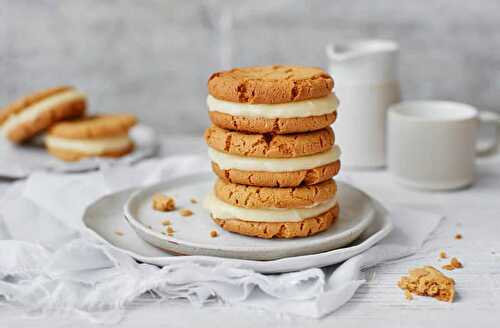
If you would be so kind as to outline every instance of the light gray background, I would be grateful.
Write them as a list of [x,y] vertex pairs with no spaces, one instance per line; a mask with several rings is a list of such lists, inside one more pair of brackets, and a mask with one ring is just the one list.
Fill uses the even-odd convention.
[[500,110],[500,0],[469,1],[465,0],[415,1],[386,0],[376,1],[279,0],[227,1],[105,1],[101,0],[69,1],[0,0],[0,105],[35,89],[65,83],[73,84],[90,94],[91,111],[133,112],[146,122],[167,133],[200,133],[208,124],[205,105],[206,81],[210,73],[226,66],[284,63],[293,63],[327,67],[324,46],[329,41],[347,38],[389,38],[397,40],[401,46],[401,78],[404,98],[439,98],[463,101],[483,108]]

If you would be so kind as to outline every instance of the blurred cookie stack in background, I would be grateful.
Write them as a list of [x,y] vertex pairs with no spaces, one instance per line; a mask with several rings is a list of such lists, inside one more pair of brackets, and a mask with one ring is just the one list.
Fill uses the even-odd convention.
[[137,122],[136,116],[126,114],[113,114],[90,116],[86,116],[88,104],[86,95],[72,86],[60,86],[42,90],[21,98],[14,102],[0,109],[0,134],[11,143],[21,147],[37,136],[45,134],[44,139],[46,149],[52,155],[64,161],[77,161],[90,157],[121,157],[133,151],[135,145],[129,136],[129,131]]
[[213,125],[206,130],[205,135],[213,170],[218,177],[212,193],[208,195],[205,203],[214,221],[225,230],[245,235],[266,238],[289,238],[310,236],[328,229],[335,221],[339,214],[339,205],[336,200],[337,186],[333,178],[340,170],[340,149],[335,143],[335,137],[330,125],[336,120],[338,100],[333,92],[334,80],[320,68],[274,65],[276,66],[238,68],[228,71],[215,73],[209,78],[207,104]]

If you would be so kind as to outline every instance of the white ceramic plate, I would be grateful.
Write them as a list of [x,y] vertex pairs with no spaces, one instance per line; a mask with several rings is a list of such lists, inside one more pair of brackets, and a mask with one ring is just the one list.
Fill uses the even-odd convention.
[[[171,242],[193,240],[187,227],[194,228],[195,235],[200,236],[215,248],[224,248],[239,242],[236,246],[250,248],[257,247],[273,247],[273,243],[285,245],[280,247],[296,247],[297,243],[314,243],[314,238],[326,238],[343,224],[346,219],[360,214],[371,215],[371,219],[366,219],[367,227],[348,247],[315,253],[310,255],[290,256],[270,261],[250,260],[199,255],[187,256],[177,256],[153,246],[139,237],[131,226],[123,218],[123,206],[135,191],[127,190],[107,196],[97,201],[86,210],[83,220],[91,235],[98,240],[109,244],[116,249],[125,252],[140,261],[161,266],[187,261],[209,264],[224,264],[247,268],[266,273],[295,271],[315,267],[321,267],[341,262],[367,249],[386,236],[392,228],[387,212],[379,203],[362,192],[347,184],[339,183],[341,210],[341,218],[328,232],[304,239],[278,240],[264,240],[236,235],[222,230],[210,220],[207,212],[202,208],[201,203],[191,204],[188,199],[193,197],[201,198],[210,187],[213,178],[208,174],[177,179],[146,189],[150,192],[157,190],[167,190],[169,186],[179,186],[169,191],[177,198],[178,206],[192,209],[196,214],[191,217],[181,217],[173,212],[165,213],[158,213],[158,216],[145,217],[145,221],[135,221],[135,229],[156,239],[165,240],[169,238],[160,233],[166,228],[160,224],[165,217],[170,219],[176,232]],[[195,195],[190,188],[185,189],[177,183],[186,179],[199,182],[199,189]],[[209,234],[214,228],[221,234],[216,238],[211,238]],[[347,224],[343,231],[347,231],[358,223],[351,225]],[[146,192],[141,190],[137,195]],[[193,225],[195,221],[200,224]],[[184,194],[188,189],[189,194]]]
[[123,157],[115,159],[97,158],[92,158],[86,159],[76,162],[65,162],[55,158],[46,152],[44,147],[42,138],[35,138],[31,143],[20,146],[13,145],[0,137],[0,177],[17,179],[26,177],[31,173],[38,170],[47,170],[61,172],[79,172],[93,170],[105,165],[124,164],[133,163],[144,158],[153,156],[156,152],[158,148],[158,139],[155,132],[151,127],[143,125],[138,125],[131,130],[130,134],[136,145],[135,150],[131,153]]

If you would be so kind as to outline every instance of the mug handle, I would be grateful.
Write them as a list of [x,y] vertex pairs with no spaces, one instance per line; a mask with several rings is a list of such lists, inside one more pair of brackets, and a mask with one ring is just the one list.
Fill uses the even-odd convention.
[[500,114],[494,112],[488,111],[479,111],[479,118],[480,124],[493,124],[495,127],[495,133],[494,140],[489,142],[481,143],[476,144],[476,154],[480,157],[491,155],[497,152],[500,141]]

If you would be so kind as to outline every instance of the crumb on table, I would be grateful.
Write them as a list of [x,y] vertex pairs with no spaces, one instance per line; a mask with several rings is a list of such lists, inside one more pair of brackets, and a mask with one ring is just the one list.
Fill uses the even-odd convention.
[[193,213],[191,210],[187,209],[181,209],[179,212],[180,215],[184,217],[190,216],[194,214]]
[[172,224],[170,220],[169,219],[165,219],[161,221],[161,224],[164,226],[168,226]]
[[160,193],[158,193],[153,195],[152,200],[152,205],[153,209],[164,212],[169,211],[171,211],[175,209],[175,200],[173,197],[164,195]]
[[405,291],[405,296],[407,291],[417,295],[433,297],[441,301],[453,302],[455,291],[455,281],[431,266],[423,266],[425,267],[411,269],[408,276],[401,277],[398,286]]
[[455,257],[453,257],[450,262],[450,263],[443,265],[442,268],[450,271],[461,268],[463,268],[463,264]]
[[443,251],[442,250],[439,254],[439,257],[442,259],[446,259],[448,257],[446,253]]
[[459,240],[463,238],[463,236],[459,233],[458,232],[455,236],[455,239]]
[[198,203],[197,199],[193,197],[191,199],[190,197],[190,202],[194,204]]
[[115,234],[119,236],[123,236],[125,234],[121,231],[118,230],[114,232]]
[[168,226],[167,229],[167,233],[169,234],[173,234],[175,232],[172,226]]
[[218,236],[218,232],[216,230],[212,230],[210,233],[210,235],[212,238],[216,238]]

